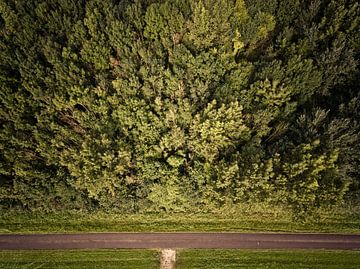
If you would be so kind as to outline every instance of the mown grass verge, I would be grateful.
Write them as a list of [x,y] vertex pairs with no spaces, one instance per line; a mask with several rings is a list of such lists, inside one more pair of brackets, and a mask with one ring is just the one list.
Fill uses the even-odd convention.
[[44,250],[33,250],[9,251],[0,251],[0,268],[5,269],[30,269],[34,268],[51,269],[93,269],[97,268],[102,269],[122,268],[131,269],[159,269],[159,262],[158,253],[153,250],[71,250],[54,251]]
[[255,232],[265,231],[276,232],[329,232],[352,233],[359,233],[360,223],[360,211],[355,208],[350,209],[340,208],[319,212],[318,216],[304,221],[293,220],[290,213],[283,209],[278,208],[244,207],[219,210],[218,212],[208,213],[175,213],[121,214],[98,212],[80,212],[54,213],[44,214],[44,213],[13,211],[3,211],[0,215],[0,233],[25,233],[78,232],[160,232],[183,231],[232,231]]
[[177,269],[236,269],[240,268],[275,269],[300,269],[304,268],[321,269],[355,269],[359,268],[360,260],[360,251],[335,251],[313,250],[293,250],[291,251],[285,250],[201,250],[184,250],[177,253]]

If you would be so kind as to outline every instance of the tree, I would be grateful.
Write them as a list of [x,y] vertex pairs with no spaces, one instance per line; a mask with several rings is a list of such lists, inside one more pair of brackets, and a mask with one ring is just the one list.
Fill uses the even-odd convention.
[[[263,202],[290,205],[296,214],[308,214],[320,206],[341,201],[349,187],[353,193],[358,191],[358,173],[354,170],[358,162],[358,91],[359,71],[357,66],[359,33],[358,28],[359,6],[356,1],[310,1],[208,0],[186,1],[178,0],[92,1],[46,0],[23,1],[5,0],[0,5],[0,77],[2,89],[0,115],[0,201],[3,206],[17,206],[32,209],[50,210],[54,208],[95,208],[125,212],[210,210],[243,202]],[[287,12],[290,5],[299,13]]]

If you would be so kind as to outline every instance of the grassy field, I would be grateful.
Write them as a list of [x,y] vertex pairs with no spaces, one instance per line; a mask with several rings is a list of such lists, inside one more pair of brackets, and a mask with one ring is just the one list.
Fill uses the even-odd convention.
[[[360,251],[354,251],[294,250],[293,251],[279,250],[183,250],[177,251],[177,269],[224,269],[253,268],[263,269],[303,269],[307,268],[318,269],[355,269],[359,268],[360,260]],[[159,268],[158,252],[153,250],[83,250],[47,251],[0,251],[0,268],[5,269],[33,269],[37,268],[48,269],[93,269],[98,268],[104,269],[117,268],[136,269],[152,269]]]
[[86,251],[82,250],[64,251],[44,251],[0,251],[0,269],[33,269],[37,268],[46,269],[93,269],[97,268],[102,269],[122,268],[131,269],[159,269],[159,260],[157,251],[147,250],[91,250]]
[[177,254],[177,269],[236,269],[240,268],[275,269],[303,269],[307,268],[316,269],[358,269],[360,264],[360,251],[328,251],[316,250],[310,251],[301,250],[291,251],[279,250],[275,251],[253,250],[183,250]]
[[79,212],[50,214],[18,212],[14,211],[0,213],[0,233],[69,232],[108,232],[112,231],[121,232],[160,231],[245,231],[249,232],[270,231],[276,232],[285,231],[324,232],[358,233],[360,226],[360,210],[354,209],[337,209],[320,212],[318,216],[305,222],[295,221],[291,218],[291,214],[282,209],[270,208],[247,208],[243,207],[231,210],[225,209],[216,213],[206,214],[201,213],[193,214],[186,214],[182,213],[172,214],[163,213],[153,214],[140,214],[132,215],[110,214],[98,212],[92,213]]

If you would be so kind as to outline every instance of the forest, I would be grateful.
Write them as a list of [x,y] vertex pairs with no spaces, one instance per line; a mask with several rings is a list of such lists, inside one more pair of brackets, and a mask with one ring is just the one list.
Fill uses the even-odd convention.
[[0,208],[47,212],[63,210],[100,210],[118,212],[203,212],[243,203],[264,203],[289,207],[295,216],[310,214],[322,207],[360,201],[360,5],[358,0],[43,0],[1,0],[0,8]]

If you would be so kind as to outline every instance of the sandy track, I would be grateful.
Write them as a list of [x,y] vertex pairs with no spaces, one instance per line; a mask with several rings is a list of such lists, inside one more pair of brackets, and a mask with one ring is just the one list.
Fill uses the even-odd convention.
[[21,235],[9,234],[0,234],[0,249],[91,249],[114,248],[169,248],[173,249],[180,248],[203,248],[262,249],[360,249],[360,234],[318,234],[296,233],[83,233],[81,234],[25,234]]

